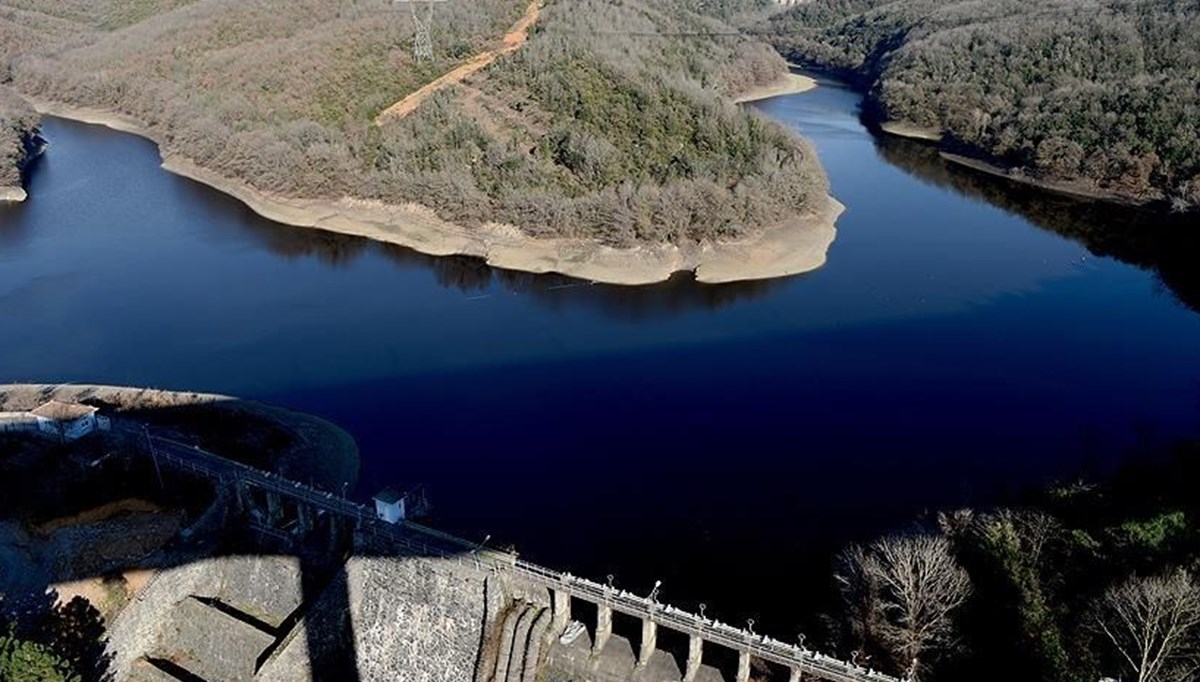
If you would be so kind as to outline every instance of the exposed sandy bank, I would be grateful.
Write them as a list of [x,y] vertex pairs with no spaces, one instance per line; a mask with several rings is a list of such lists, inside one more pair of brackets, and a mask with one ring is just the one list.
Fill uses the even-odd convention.
[[0,187],[0,203],[19,203],[27,200],[27,194],[23,188],[19,187]]
[[360,462],[358,448],[352,437],[338,426],[318,417],[266,404],[218,394],[169,391],[146,388],[80,384],[0,384],[0,411],[17,411],[30,410],[49,400],[68,402],[93,401],[111,406],[117,412],[144,410],[167,410],[171,408],[205,406],[233,414],[246,414],[272,423],[291,433],[295,443],[275,456],[271,469],[294,480],[313,481],[329,489],[340,488],[344,481],[353,486],[358,477]]
[[904,138],[932,142],[940,142],[943,137],[941,131],[934,129],[917,126],[897,121],[880,122],[880,129],[884,132],[896,136]]
[[946,152],[940,152],[940,156],[951,163],[994,176],[1054,193],[1077,198],[1103,201],[1131,206],[1147,205],[1148,200],[1139,199],[1098,188],[1078,182],[1047,180],[1030,176],[1018,171],[1009,169],[976,159]]
[[792,73],[788,73],[772,84],[753,88],[735,98],[735,103],[744,103],[761,100],[784,95],[802,93],[816,88],[818,84],[816,80],[808,76]]
[[[346,197],[339,200],[315,200],[284,197],[261,192],[243,181],[227,178],[201,167],[184,156],[164,150],[162,168],[235,197],[263,217],[281,223],[354,235],[400,245],[433,256],[460,255],[480,257],[493,267],[536,273],[555,273],[609,284],[640,285],[664,281],[678,271],[695,271],[697,281],[711,283],[764,279],[803,273],[824,265],[827,249],[836,236],[835,221],[844,208],[830,196],[820,212],[799,217],[767,229],[755,237],[734,242],[681,247],[670,244],[645,245],[632,248],[616,248],[581,239],[542,239],[529,237],[514,226],[492,223],[471,229],[440,220],[431,210],[415,204],[397,205]],[[105,126],[159,141],[151,131],[129,117],[27,97],[40,113]]]

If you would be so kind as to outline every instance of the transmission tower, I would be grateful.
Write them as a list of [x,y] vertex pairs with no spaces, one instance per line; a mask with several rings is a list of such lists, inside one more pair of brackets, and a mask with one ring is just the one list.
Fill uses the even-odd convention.
[[[405,3],[410,6],[414,27],[413,57],[416,62],[430,61],[434,59],[432,32],[434,5],[437,0],[394,0],[395,4]],[[421,17],[423,6],[425,10],[425,16]]]

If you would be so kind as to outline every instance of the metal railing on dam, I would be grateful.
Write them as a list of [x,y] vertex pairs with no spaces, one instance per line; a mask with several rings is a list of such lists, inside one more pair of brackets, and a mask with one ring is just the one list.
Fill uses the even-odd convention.
[[903,682],[897,678],[712,619],[660,603],[653,596],[645,597],[518,559],[514,554],[484,549],[478,545],[412,522],[404,521],[394,524],[381,520],[372,508],[340,496],[239,463],[190,445],[145,433],[156,468],[162,463],[215,480],[222,485],[247,486],[353,521],[356,531],[413,554],[458,561],[462,565],[514,576],[557,593],[564,594],[674,630],[732,650],[743,656],[749,655],[790,669],[795,680],[805,675],[833,682]]

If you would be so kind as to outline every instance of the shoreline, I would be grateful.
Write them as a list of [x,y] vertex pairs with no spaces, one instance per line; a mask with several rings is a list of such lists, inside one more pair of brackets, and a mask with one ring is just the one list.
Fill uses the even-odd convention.
[[922,127],[896,121],[879,122],[880,130],[888,134],[907,139],[938,143],[942,141],[943,137],[943,133],[935,129]]
[[845,208],[830,195],[820,211],[764,229],[759,235],[739,241],[690,245],[654,244],[620,249],[589,240],[560,238],[539,239],[526,236],[516,226],[490,223],[473,230],[440,219],[431,209],[415,204],[400,205],[346,197],[336,200],[316,200],[285,197],[262,192],[243,181],[228,178],[204,168],[180,154],[165,150],[157,135],[134,118],[89,107],[78,107],[36,97],[24,96],[40,113],[109,128],[147,138],[158,145],[163,169],[232,196],[264,218],[291,226],[317,228],[403,246],[431,256],[461,255],[482,258],[489,266],[538,274],[554,273],[601,283],[632,286],[659,283],[682,271],[692,271],[697,282],[713,284],[781,277],[813,271],[826,263],[826,252],[836,237],[836,221]]
[[779,96],[804,93],[818,87],[818,82],[810,76],[789,72],[773,83],[768,85],[754,87],[732,99],[735,104],[741,104],[759,101]]
[[1151,200],[1141,200],[1101,189],[1090,189],[1067,182],[1042,180],[1021,174],[1014,174],[1009,169],[977,159],[947,152],[939,152],[940,157],[951,164],[1002,179],[1041,190],[1078,199],[1097,201],[1133,207],[1145,206],[1154,202]]
[[[1039,179],[987,161],[967,156],[939,150],[939,156],[953,166],[964,168],[1042,191],[1077,199],[1102,202],[1130,207],[1144,207],[1156,202],[1152,199],[1141,199],[1098,188],[1089,187],[1076,182]],[[938,144],[944,136],[938,131],[898,122],[882,122],[877,125],[882,133],[900,138]]]
[[26,201],[28,196],[25,190],[21,187],[14,187],[4,186],[0,188],[0,204],[9,203],[20,203]]

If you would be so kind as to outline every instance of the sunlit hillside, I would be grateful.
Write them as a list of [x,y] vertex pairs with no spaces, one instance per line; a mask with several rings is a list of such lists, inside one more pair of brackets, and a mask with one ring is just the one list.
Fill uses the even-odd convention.
[[739,36],[719,19],[691,12],[685,3],[553,0],[541,9],[527,43],[462,81],[436,91],[409,115],[374,121],[381,112],[476,56],[498,48],[528,7],[526,0],[449,0],[433,7],[434,60],[414,61],[411,6],[378,0],[215,0],[101,3],[6,0],[0,3],[0,35],[4,36],[3,68],[15,89],[30,96],[127,114],[145,123],[166,145],[208,169],[279,195],[310,198],[357,197],[395,203],[418,202],[465,226],[494,221],[513,223],[531,234],[578,236],[616,244],[732,238],[819,207],[826,197],[826,182],[810,149],[795,136],[732,105],[724,95],[779,78],[786,65],[767,45]]

